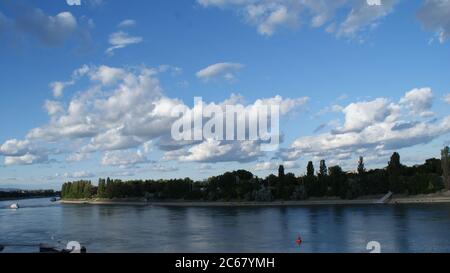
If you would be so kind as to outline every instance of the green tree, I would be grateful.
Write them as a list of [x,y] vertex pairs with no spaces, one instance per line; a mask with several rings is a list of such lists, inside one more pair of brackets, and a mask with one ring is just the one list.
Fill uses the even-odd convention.
[[450,150],[448,146],[446,146],[441,152],[441,160],[443,175],[444,185],[447,191],[448,190],[450,189],[450,158],[449,160],[450,154]]
[[278,171],[278,176],[280,179],[285,177],[285,170],[283,165],[280,165]]
[[106,192],[106,183],[105,179],[99,179],[97,194],[98,197],[101,198],[105,198]]
[[389,163],[388,164],[388,171],[389,175],[394,175],[398,176],[402,174],[401,173],[402,166],[400,162],[400,155],[396,152],[394,152],[390,159]]
[[366,171],[364,163],[364,160],[362,156],[359,157],[358,168],[358,174],[362,175],[362,173],[363,175]]
[[400,155],[396,152],[394,152],[389,161],[387,169],[389,182],[389,189],[395,193],[401,193],[405,192],[406,189],[403,177],[401,176],[402,174],[402,166],[400,162]]
[[320,163],[319,176],[322,176],[323,177],[328,175],[328,172],[325,160],[321,160]]
[[307,176],[309,177],[313,177],[315,175],[313,162],[311,161],[309,161],[307,167]]

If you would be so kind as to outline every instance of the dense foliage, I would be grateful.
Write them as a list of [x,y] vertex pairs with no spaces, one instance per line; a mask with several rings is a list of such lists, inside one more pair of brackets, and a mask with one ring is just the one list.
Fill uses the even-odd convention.
[[449,186],[448,180],[450,164],[448,158],[448,147],[442,151],[442,159],[429,159],[424,164],[408,167],[401,164],[399,153],[394,153],[386,168],[366,171],[363,157],[360,158],[355,172],[348,173],[343,171],[340,166],[332,166],[327,168],[325,160],[320,161],[319,171],[315,175],[313,163],[309,162],[306,169],[306,175],[298,177],[291,173],[286,174],[283,165],[278,168],[278,176],[270,175],[264,179],[256,177],[250,172],[243,170],[228,172],[222,175],[211,177],[205,181],[195,182],[188,178],[169,180],[137,180],[124,182],[120,180],[100,179],[97,186],[93,186],[90,181],[81,181],[65,183],[62,188],[62,198],[73,199],[103,198],[108,199],[121,198],[144,198],[148,200],[185,200],[228,201],[232,200],[255,201],[290,200],[302,200],[312,197],[339,197],[343,199],[354,199],[361,196],[385,194],[389,191],[399,194],[407,194],[411,195],[433,193]]
[[0,191],[0,200],[11,199],[15,199],[32,198],[37,197],[35,198],[42,197],[51,197],[57,195],[56,191],[50,190],[31,190],[27,191],[23,190],[11,190],[7,191]]

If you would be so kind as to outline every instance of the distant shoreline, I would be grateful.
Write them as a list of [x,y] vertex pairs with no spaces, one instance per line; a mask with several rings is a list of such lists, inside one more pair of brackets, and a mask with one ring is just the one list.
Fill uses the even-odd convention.
[[21,200],[34,199],[42,199],[56,197],[54,196],[31,196],[27,197],[10,197],[0,198],[0,202],[9,201]]
[[346,200],[338,199],[319,199],[300,201],[283,201],[261,202],[232,201],[228,202],[222,201],[209,202],[203,201],[160,201],[156,202],[152,201],[147,202],[138,200],[100,200],[96,199],[90,200],[64,200],[58,201],[62,204],[75,205],[102,205],[147,206],[181,207],[278,207],[301,206],[332,205],[384,205],[407,204],[420,204],[443,203],[450,203],[450,196],[442,196],[420,195],[421,196],[395,197],[393,198],[386,203],[382,204],[377,203],[378,199],[371,198],[367,199]]

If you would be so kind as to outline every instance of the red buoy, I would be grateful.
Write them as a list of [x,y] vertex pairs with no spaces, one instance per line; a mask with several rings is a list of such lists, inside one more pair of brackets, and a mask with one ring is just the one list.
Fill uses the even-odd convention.
[[300,235],[299,234],[296,240],[296,243],[299,247],[302,243],[302,240]]

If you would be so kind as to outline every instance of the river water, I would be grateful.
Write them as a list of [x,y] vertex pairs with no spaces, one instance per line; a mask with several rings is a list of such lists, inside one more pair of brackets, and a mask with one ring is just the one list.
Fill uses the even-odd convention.
[[[37,244],[44,243],[62,247],[69,241],[77,241],[87,248],[88,252],[130,252],[134,253],[151,252],[193,252],[197,253],[238,252],[286,252],[290,253],[305,252],[366,252],[367,242],[376,241],[380,243],[382,252],[450,252],[450,204],[411,205],[331,206],[238,208],[198,208],[190,207],[182,208],[127,206],[110,206],[64,205],[50,202],[49,198],[20,200],[21,208],[15,211],[7,208],[14,201],[0,202],[0,244]],[[26,247],[8,247],[4,252],[33,252],[37,249]],[[299,234],[304,242],[299,246],[295,243]]]

